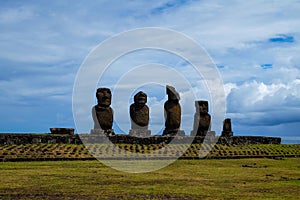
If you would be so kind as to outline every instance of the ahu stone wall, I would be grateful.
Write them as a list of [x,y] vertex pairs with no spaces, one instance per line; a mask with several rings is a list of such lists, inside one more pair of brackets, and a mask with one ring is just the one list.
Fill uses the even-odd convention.
[[[77,144],[82,144],[82,140],[85,143],[101,143],[107,141],[107,137],[98,135],[88,134],[63,135],[49,134],[8,134],[0,134],[0,145],[13,144],[26,144],[49,143],[54,143]],[[185,144],[194,143],[199,144],[203,143],[205,137],[199,136],[194,137],[186,136],[154,136],[141,138],[127,135],[116,135],[108,137],[111,142],[114,143],[139,144],[160,144],[164,143],[166,144],[170,143],[177,144]],[[216,136],[216,137],[206,137],[206,143],[214,143],[216,140],[218,144],[281,144],[281,138],[277,137],[250,136],[243,136],[221,137]]]

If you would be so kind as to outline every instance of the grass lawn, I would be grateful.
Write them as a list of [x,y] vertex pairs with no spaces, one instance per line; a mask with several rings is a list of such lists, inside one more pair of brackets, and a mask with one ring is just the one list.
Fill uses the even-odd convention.
[[[140,174],[133,174],[117,171],[106,166],[95,160],[87,161],[45,161],[23,162],[0,162],[0,199],[115,199],[203,199],[299,199],[300,195],[300,158],[269,159],[263,158],[252,158],[250,159],[242,159],[178,160],[172,164],[165,168],[152,172]],[[146,166],[149,161],[143,161]]]

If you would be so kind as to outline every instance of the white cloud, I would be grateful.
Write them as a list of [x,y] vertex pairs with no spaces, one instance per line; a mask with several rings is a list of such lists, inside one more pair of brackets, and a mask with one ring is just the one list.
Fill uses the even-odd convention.
[[237,89],[238,88],[236,84],[237,83],[228,83],[224,84],[225,95],[226,97],[231,93],[232,89]]
[[268,85],[261,82],[254,81],[245,83],[233,89],[229,94],[227,103],[229,108],[229,115],[233,117],[238,121],[244,124],[248,123],[254,125],[272,124],[287,123],[299,121],[300,117],[298,113],[299,113],[300,92],[300,79],[298,79],[285,84],[281,83],[277,84],[272,84]]

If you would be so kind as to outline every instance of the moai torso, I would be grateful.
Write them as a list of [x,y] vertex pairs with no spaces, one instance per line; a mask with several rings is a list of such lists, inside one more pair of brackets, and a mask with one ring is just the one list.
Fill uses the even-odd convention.
[[147,95],[141,91],[134,96],[134,102],[130,107],[131,126],[131,129],[148,129],[149,119],[149,109],[147,105],[146,106],[147,99]]
[[208,102],[206,101],[195,101],[196,111],[196,112],[194,116],[194,128],[193,130],[195,135],[200,136],[205,136],[208,131],[210,131],[211,121],[211,117],[209,113],[208,112]]
[[173,130],[178,129],[180,128],[181,120],[181,107],[178,101],[169,101],[169,100],[165,102],[164,107],[166,117],[165,122],[165,126],[167,130]]
[[225,137],[232,137],[233,135],[231,123],[231,119],[230,118],[226,118],[223,123],[223,128],[222,135],[220,136]]
[[230,118],[226,118],[224,121],[223,126],[223,131],[230,132],[232,132],[231,123],[231,119]]
[[111,103],[111,93],[110,89],[106,88],[98,88],[96,93],[97,101],[98,99],[98,104],[93,107],[93,111],[92,111],[94,123],[94,129],[97,129],[108,130],[112,129],[113,121],[113,109],[110,107]]
[[113,121],[113,111],[111,107],[105,108],[100,107],[96,105],[95,107],[94,105],[94,110],[96,115],[96,119],[94,119],[94,129],[100,129],[107,130],[112,129]]
[[165,128],[163,134],[165,136],[170,135],[168,136],[173,136],[178,135],[185,136],[184,131],[180,131],[181,117],[181,107],[179,103],[180,98],[179,94],[175,89],[174,87],[170,86],[166,86],[166,92],[168,96],[168,100],[166,101],[164,105],[165,117]]

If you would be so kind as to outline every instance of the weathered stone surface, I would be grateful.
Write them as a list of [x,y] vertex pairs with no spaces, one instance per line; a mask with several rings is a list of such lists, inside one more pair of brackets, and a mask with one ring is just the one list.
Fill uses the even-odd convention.
[[102,130],[104,129],[91,129],[90,133],[92,134],[96,134],[101,135],[111,136],[115,135],[114,130],[112,129]]
[[243,144],[280,144],[281,142],[281,138],[277,137],[273,137],[255,136],[233,136],[231,137],[219,137],[218,142],[218,144],[234,144],[238,145]]
[[[281,138],[275,137],[251,136],[242,136],[224,137],[220,137],[214,136],[214,132],[212,130],[206,138],[203,136],[197,136],[193,138],[188,136],[154,136],[142,138],[140,137],[134,137],[126,135],[117,135],[109,137],[110,141],[113,143],[136,144],[143,144],[147,145],[152,144],[167,144],[171,142],[174,144],[190,144],[192,138],[194,144],[202,144],[205,138],[206,143],[210,143],[214,144],[217,140],[217,144],[281,144]],[[96,135],[81,135],[80,138],[82,138],[85,142],[90,143],[101,143],[102,136]]]
[[51,135],[52,134],[63,134],[70,135],[74,135],[74,128],[50,128]]
[[[0,145],[13,144],[51,143],[82,144],[82,142],[89,143],[100,143],[107,140],[107,137],[102,135],[94,134],[57,135],[49,134],[18,134],[2,133],[0,136]],[[109,140],[114,143],[137,144],[157,144],[164,143],[166,144],[171,142],[178,144],[189,144],[192,138],[188,136],[179,137],[169,136],[155,136],[142,138],[138,137],[133,137],[126,135],[115,135],[109,137]],[[217,144],[281,144],[281,138],[277,137],[248,136],[234,136],[232,137],[216,137],[218,140]],[[193,141],[193,143],[201,144],[204,140],[204,137],[196,136]],[[174,138],[178,138],[175,141]]]
[[12,144],[18,144],[16,145],[23,144],[27,144],[46,143],[59,143],[78,144],[82,144],[82,143],[78,135],[79,134],[69,135],[49,134],[12,134],[6,133],[8,134],[0,134],[0,143],[1,145]]
[[232,137],[233,135],[232,129],[231,120],[230,118],[226,118],[223,123],[223,128],[222,135],[220,136],[225,137]]
[[193,129],[191,132],[191,136],[206,136],[207,132],[210,131],[211,123],[211,117],[209,113],[208,112],[208,101],[201,100],[199,101],[195,101],[196,112],[195,113],[194,118],[194,122]]
[[131,125],[131,129],[139,129],[146,130],[148,129],[149,119],[149,109],[147,105],[146,106],[147,100],[147,96],[144,92],[140,91],[134,97],[134,103],[130,105],[130,109]]
[[149,137],[151,136],[151,132],[150,130],[142,129],[131,129],[129,132],[129,136],[142,137]]
[[98,104],[93,107],[92,110],[92,114],[94,122],[94,129],[91,130],[91,134],[92,133],[96,134],[103,133],[107,135],[114,135],[114,132],[112,128],[113,122],[113,109],[110,107],[111,103],[111,92],[109,88],[98,88],[96,93],[97,101],[98,99]]
[[181,117],[181,107],[179,103],[180,98],[179,94],[175,89],[174,87],[166,85],[166,92],[168,96],[168,100],[166,101],[164,105],[165,115],[165,128],[163,134],[164,135],[175,135],[178,133],[181,135],[185,135],[183,131],[181,129],[180,131]]

